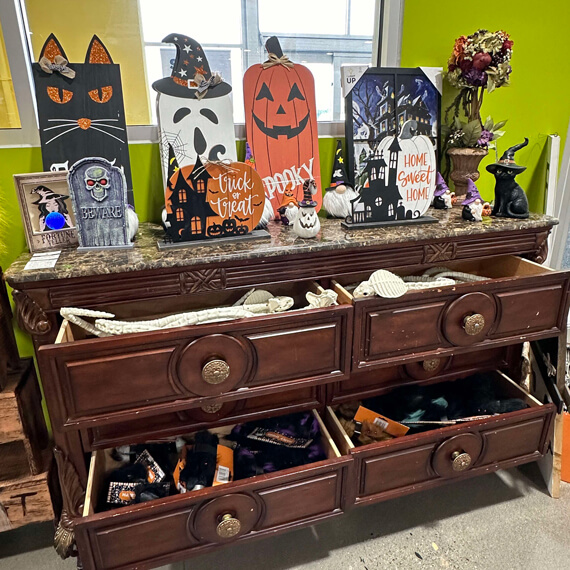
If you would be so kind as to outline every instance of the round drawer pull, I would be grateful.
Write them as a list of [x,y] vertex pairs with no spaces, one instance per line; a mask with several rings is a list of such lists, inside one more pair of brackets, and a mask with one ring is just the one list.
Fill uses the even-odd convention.
[[451,454],[452,464],[453,470],[458,472],[468,469],[471,464],[471,456],[465,452],[456,451]]
[[432,359],[424,360],[422,364],[423,370],[427,372],[434,372],[439,367],[441,360],[440,358],[434,358]]
[[463,323],[463,327],[467,335],[474,336],[480,333],[484,329],[485,325],[485,319],[483,315],[477,313],[465,317]]
[[240,521],[228,513],[223,515],[216,529],[217,534],[222,538],[230,538],[234,537],[239,533],[241,529],[241,525]]
[[211,404],[206,404],[202,406],[201,405],[201,410],[205,413],[210,414],[214,414],[218,412],[222,407],[223,405],[220,403],[215,403]]
[[230,376],[230,366],[224,360],[218,359],[214,359],[205,364],[202,369],[202,377],[205,382],[212,385],[216,385],[224,382]]

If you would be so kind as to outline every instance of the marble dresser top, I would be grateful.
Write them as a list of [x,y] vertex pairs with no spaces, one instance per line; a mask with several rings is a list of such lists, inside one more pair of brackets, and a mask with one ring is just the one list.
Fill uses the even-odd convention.
[[6,279],[12,284],[17,283],[64,279],[175,267],[213,264],[301,254],[411,242],[465,238],[500,232],[513,232],[543,228],[547,229],[558,223],[556,218],[532,213],[527,220],[485,218],[483,223],[468,222],[461,219],[461,207],[456,207],[451,210],[430,210],[429,214],[437,218],[438,223],[405,225],[370,229],[348,230],[341,227],[341,220],[321,219],[322,229],[316,239],[304,239],[296,237],[291,228],[272,222],[268,228],[272,238],[238,241],[225,241],[193,243],[187,247],[158,250],[157,242],[163,240],[164,232],[159,225],[142,223],[133,249],[127,250],[111,250],[80,252],[74,249],[64,250],[53,269],[23,270],[31,256],[30,252],[23,254],[5,272]]

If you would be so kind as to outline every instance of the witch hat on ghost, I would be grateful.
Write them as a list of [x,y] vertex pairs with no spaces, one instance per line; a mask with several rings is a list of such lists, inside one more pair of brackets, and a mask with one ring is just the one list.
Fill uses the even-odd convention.
[[299,202],[299,207],[304,208],[313,208],[317,206],[317,202],[312,199],[313,195],[316,193],[317,189],[315,181],[311,179],[306,179],[303,184],[303,191],[304,195],[303,200]]
[[174,33],[165,37],[161,42],[175,44],[177,52],[175,62],[173,66],[171,76],[156,81],[151,85],[157,92],[180,98],[212,98],[219,97],[229,94],[232,89],[230,85],[222,80],[221,76],[216,73],[212,74],[207,58],[201,45],[195,40],[183,34]]
[[465,206],[465,205],[469,205],[476,201],[477,199],[483,202],[483,200],[473,180],[469,179],[468,180],[466,197],[461,204]]
[[449,189],[444,179],[440,173],[438,171],[436,178],[436,190],[435,188],[434,196],[443,196]]
[[514,159],[515,152],[528,145],[529,140],[525,137],[525,141],[509,148],[505,151],[498,162],[486,166],[486,170],[493,174],[501,167],[510,169],[517,174],[526,170],[526,166],[517,165]]
[[337,140],[337,144],[331,179],[330,187],[325,190],[329,191],[334,190],[337,186],[344,185],[349,185],[348,178],[342,154],[342,145],[340,140]]

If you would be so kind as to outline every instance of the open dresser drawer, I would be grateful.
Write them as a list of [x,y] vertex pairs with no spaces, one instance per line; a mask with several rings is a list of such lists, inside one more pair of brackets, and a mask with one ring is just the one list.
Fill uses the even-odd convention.
[[344,489],[352,461],[348,456],[342,457],[319,415],[311,411],[319,423],[320,441],[328,459],[302,466],[147,502],[96,513],[96,506],[105,476],[108,455],[103,449],[92,454],[83,518],[75,519],[76,539],[84,570],[125,570],[135,568],[153,568],[168,560],[183,559],[235,541],[243,541],[272,534],[279,530],[292,529],[342,514],[345,508]]
[[501,372],[491,372],[488,377],[502,398],[516,398],[524,401],[529,407],[522,409],[454,425],[406,435],[389,440],[356,446],[348,435],[332,407],[327,407],[325,421],[341,452],[354,457],[355,467],[352,492],[355,504],[364,504],[392,498],[444,484],[457,477],[465,478],[482,474],[536,460],[545,453],[549,442],[551,425],[556,412],[556,406],[552,403],[543,404],[525,391]]
[[[334,284],[342,302],[353,302],[355,309],[355,324],[353,354],[353,371],[376,366],[384,366],[407,359],[418,360],[422,355],[455,353],[552,336],[565,329],[568,307],[569,272],[553,270],[516,256],[502,256],[474,261],[445,263],[446,269],[488,277],[484,280],[429,289],[409,291],[399,298],[382,298],[377,296],[354,299],[347,288],[355,282],[353,277],[346,277]],[[395,269],[395,273],[404,277],[413,272]],[[423,270],[416,269],[413,274],[421,274]]]
[[[38,354],[46,397],[55,429],[80,429],[196,407],[203,407],[213,402],[217,405],[240,399],[311,386],[349,377],[353,307],[336,305],[323,308],[302,309],[223,322],[98,338],[86,338],[81,330],[65,320],[55,344],[39,347]],[[305,293],[322,291],[316,283],[281,284],[279,295],[287,294],[296,300],[295,308],[306,306]],[[210,307],[216,298],[211,294]]]

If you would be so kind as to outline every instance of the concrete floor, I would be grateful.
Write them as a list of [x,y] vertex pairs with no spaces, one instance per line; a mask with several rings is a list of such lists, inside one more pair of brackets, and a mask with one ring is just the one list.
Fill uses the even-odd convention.
[[[163,570],[384,570],[442,569],[451,570],[570,570],[570,484],[563,484],[561,499],[556,501],[549,497],[536,466],[532,464],[520,468],[488,475],[364,508],[355,509],[341,518],[309,528],[243,545],[237,545],[175,565],[164,567]],[[50,524],[43,524],[0,534],[0,570],[71,570],[76,567],[72,560],[61,561],[51,548],[52,528]]]

